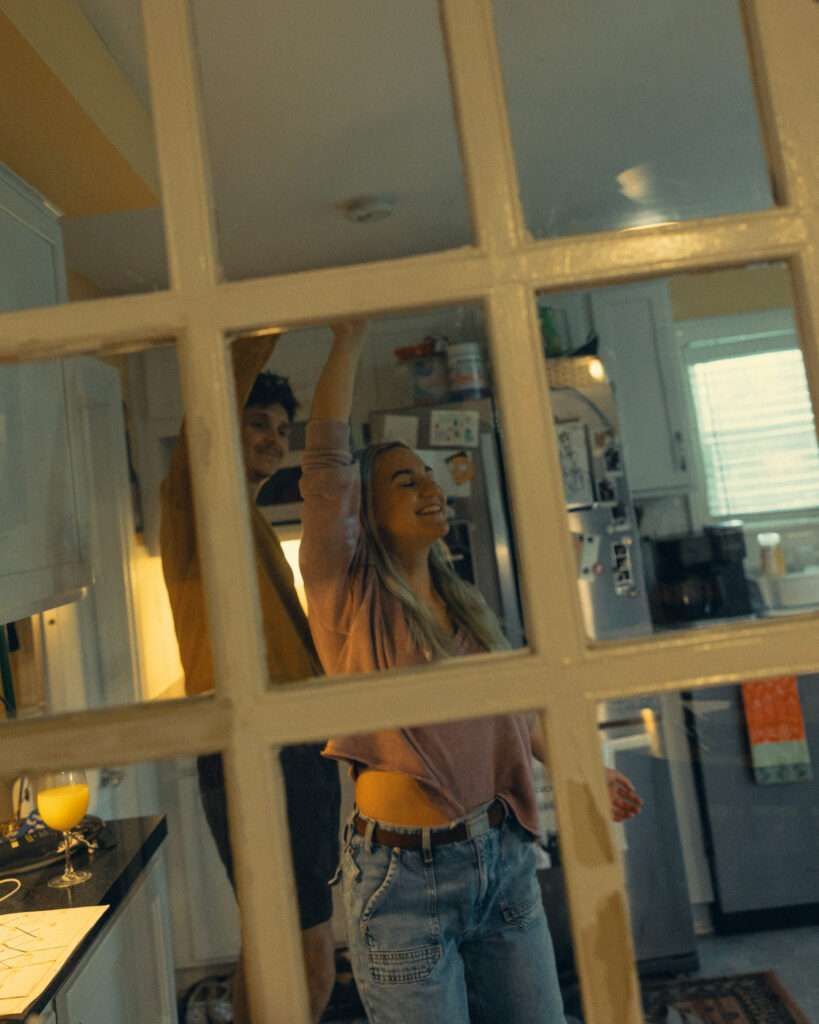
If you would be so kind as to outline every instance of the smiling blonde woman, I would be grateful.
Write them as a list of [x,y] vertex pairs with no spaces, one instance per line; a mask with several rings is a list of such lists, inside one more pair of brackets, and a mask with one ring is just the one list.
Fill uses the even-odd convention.
[[[564,1016],[550,937],[536,879],[534,844],[539,825],[531,769],[533,715],[508,714],[424,727],[402,728],[330,739],[324,753],[349,764],[355,783],[356,809],[347,825],[341,869],[348,940],[357,984],[371,1024],[462,1024],[503,1020],[509,1024],[562,1024]],[[353,673],[408,666],[507,646],[500,627],[478,591],[459,580],[442,555],[440,542],[448,530],[444,494],[421,459],[403,444],[372,447],[357,464],[348,447],[352,388],[363,344],[363,324],[341,324],[334,327],[334,343],[313,398],[301,484],[304,500],[301,563],[313,637],[326,673]]]

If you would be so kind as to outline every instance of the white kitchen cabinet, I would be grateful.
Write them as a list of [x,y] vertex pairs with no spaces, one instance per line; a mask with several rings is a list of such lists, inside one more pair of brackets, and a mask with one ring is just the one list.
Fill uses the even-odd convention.
[[581,347],[595,331],[599,340],[599,355],[613,388],[617,418],[623,444],[625,465],[632,494],[638,496],[682,494],[692,486],[687,450],[690,434],[681,373],[674,348],[672,316],[667,281],[659,280],[644,283],[568,293],[543,294],[538,297],[538,306],[551,306],[564,351],[569,353]]
[[[63,367],[62,361],[0,366],[0,597],[0,622],[8,622],[76,598],[90,581],[85,549],[87,541],[78,524],[70,432],[67,420]],[[67,298],[61,236],[55,212],[32,190],[0,164],[0,312],[54,304]]]
[[163,856],[160,851],[154,858],[113,918],[105,927],[75,973],[55,997],[56,1024],[177,1024],[177,1014]]
[[85,539],[81,534],[77,518],[70,438],[67,423],[62,362],[0,367],[0,552],[0,621],[8,622],[78,597],[82,587],[91,582],[85,556]]
[[237,961],[240,944],[239,914],[236,900],[205,818],[199,793],[196,759],[185,758],[160,763],[159,780],[163,810],[168,817],[169,834],[166,843],[171,898],[170,904],[174,949],[174,962],[177,970],[193,970]]
[[691,488],[688,449],[690,433],[688,429],[682,379],[673,348],[672,315],[667,284],[664,280],[591,291],[590,296],[593,323],[600,342],[599,354],[613,387],[627,473],[632,494],[639,496],[681,493]]
[[57,212],[33,189],[4,165],[0,163],[0,312],[47,306],[66,301],[67,293],[62,237]]

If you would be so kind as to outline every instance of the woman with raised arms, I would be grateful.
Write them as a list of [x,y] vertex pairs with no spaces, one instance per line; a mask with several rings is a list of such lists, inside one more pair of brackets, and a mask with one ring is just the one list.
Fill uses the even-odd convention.
[[[438,725],[391,729],[331,739],[324,753],[349,764],[355,783],[355,811],[347,827],[341,867],[348,940],[356,982],[371,1024],[563,1024],[564,1016],[553,951],[534,868],[538,818],[531,766],[534,715],[503,714]],[[460,580],[450,567],[441,541],[448,531],[445,496],[420,457],[402,443],[371,445],[356,462],[349,451],[349,426],[354,380],[365,337],[363,323],[335,324],[333,345],[315,392],[308,425],[301,486],[304,499],[301,568],[307,594],[310,628],[326,673],[365,673],[509,647],[498,623],[477,589]],[[615,818],[636,813],[639,803],[626,779],[609,779]]]

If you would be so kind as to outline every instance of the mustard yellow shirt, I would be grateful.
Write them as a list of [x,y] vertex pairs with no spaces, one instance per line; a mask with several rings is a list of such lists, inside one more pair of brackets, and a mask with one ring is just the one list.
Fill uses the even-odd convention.
[[[172,455],[169,471],[160,488],[161,515],[160,545],[163,567],[188,694],[199,694],[214,688],[214,676],[203,585],[198,552],[185,427],[184,422]],[[307,621],[295,590],[293,576],[274,531],[255,506],[251,510],[251,525],[270,680],[275,683],[304,679],[321,673],[321,667],[312,642]],[[270,357],[277,338],[266,337],[239,341],[233,344],[233,363],[239,409],[243,408],[256,377]]]

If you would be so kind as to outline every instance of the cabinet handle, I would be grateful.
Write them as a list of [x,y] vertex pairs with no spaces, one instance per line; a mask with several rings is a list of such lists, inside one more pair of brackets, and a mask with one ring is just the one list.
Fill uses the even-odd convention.
[[685,444],[683,435],[680,430],[674,430],[674,436],[676,451],[676,460],[678,469],[682,472],[687,472],[687,464],[685,452]]

